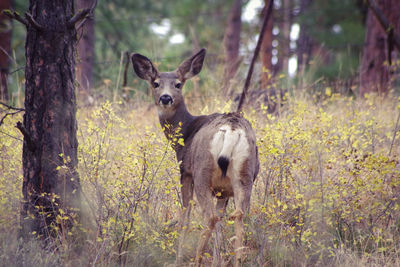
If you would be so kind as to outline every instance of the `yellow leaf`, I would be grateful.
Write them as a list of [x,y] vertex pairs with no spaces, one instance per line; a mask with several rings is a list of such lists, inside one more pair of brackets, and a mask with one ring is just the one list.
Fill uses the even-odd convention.
[[184,139],[183,138],[179,138],[178,140],[178,144],[182,146],[184,146]]

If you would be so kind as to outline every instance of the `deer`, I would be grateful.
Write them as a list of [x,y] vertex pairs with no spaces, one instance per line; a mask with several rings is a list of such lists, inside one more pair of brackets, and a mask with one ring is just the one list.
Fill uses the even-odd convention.
[[[204,48],[182,62],[176,70],[171,72],[159,72],[150,59],[140,54],[134,53],[130,55],[134,71],[138,77],[148,82],[152,90],[159,119],[167,139],[171,139],[173,132],[179,129],[185,144],[173,144],[180,170],[181,194],[183,209],[190,213],[190,206],[194,191],[204,216],[206,225],[200,236],[196,251],[195,266],[201,266],[204,252],[217,223],[225,214],[229,198],[233,197],[235,207],[229,218],[234,221],[235,237],[235,254],[234,265],[239,267],[242,261],[244,232],[243,218],[249,209],[253,184],[259,171],[259,159],[255,133],[249,121],[237,112],[222,114],[217,113],[206,115],[194,116],[187,109],[182,92],[182,88],[187,80],[201,72],[206,53]],[[215,198],[217,198],[215,207],[214,204]]]

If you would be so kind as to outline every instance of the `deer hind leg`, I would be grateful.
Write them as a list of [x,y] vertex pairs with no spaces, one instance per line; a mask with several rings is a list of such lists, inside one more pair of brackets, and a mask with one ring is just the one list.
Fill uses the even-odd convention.
[[234,223],[235,231],[235,245],[234,243],[235,251],[235,260],[234,267],[240,266],[243,258],[244,242],[244,237],[245,235],[243,219],[245,213],[248,211],[250,203],[250,198],[252,185],[252,181],[246,185],[240,181],[236,182],[238,183],[234,183],[233,189],[234,191],[235,211],[229,216],[231,220],[234,220],[235,224]]
[[[218,221],[216,224],[215,229],[215,241],[214,246],[213,261],[212,266],[223,266],[223,260],[221,256],[221,251],[224,247],[224,241],[222,229],[222,222]],[[229,198],[224,198],[222,199],[217,199],[216,209],[218,217],[221,219],[225,214]]]

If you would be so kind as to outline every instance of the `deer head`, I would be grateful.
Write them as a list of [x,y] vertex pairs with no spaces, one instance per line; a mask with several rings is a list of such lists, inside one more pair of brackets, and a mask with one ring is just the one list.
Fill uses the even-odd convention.
[[138,77],[148,82],[152,89],[154,97],[155,103],[159,111],[160,116],[162,115],[167,119],[175,114],[176,110],[184,103],[182,92],[182,89],[186,81],[196,75],[201,71],[206,53],[206,49],[204,48],[189,58],[183,61],[175,71],[169,72],[159,72],[152,62],[145,56],[138,54],[133,54],[131,58],[134,70]]

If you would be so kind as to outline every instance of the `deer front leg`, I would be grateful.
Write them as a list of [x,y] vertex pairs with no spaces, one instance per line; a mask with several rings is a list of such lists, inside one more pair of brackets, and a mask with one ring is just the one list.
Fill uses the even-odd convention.
[[182,173],[181,178],[181,186],[182,184],[181,190],[182,200],[182,204],[184,208],[187,208],[189,205],[190,200],[192,200],[193,196],[193,180],[192,176],[185,173]]
[[181,235],[178,242],[178,246],[176,260],[176,265],[181,267],[183,259],[183,245],[187,232],[189,228],[191,208],[191,201],[193,197],[193,180],[191,176],[183,173],[181,177],[181,181],[182,187],[181,186],[182,202],[183,207],[180,213],[180,221],[179,226],[180,224],[179,230]]

